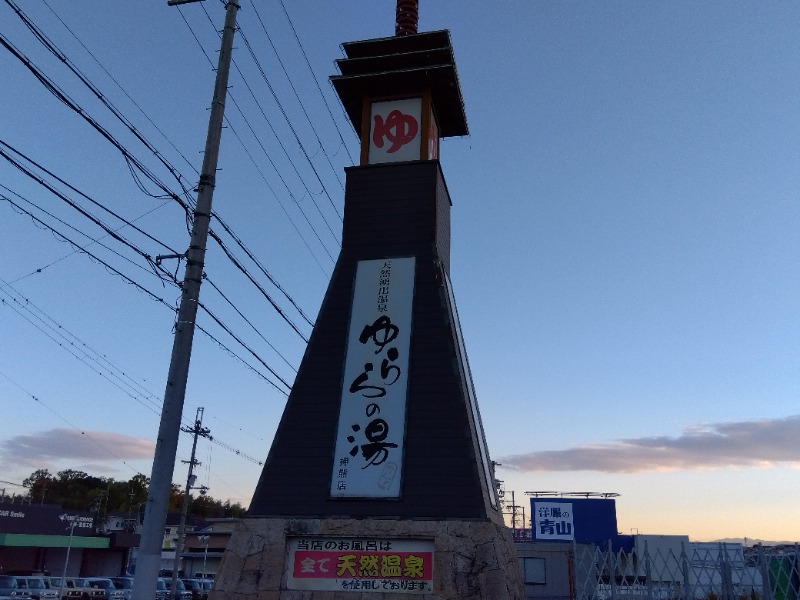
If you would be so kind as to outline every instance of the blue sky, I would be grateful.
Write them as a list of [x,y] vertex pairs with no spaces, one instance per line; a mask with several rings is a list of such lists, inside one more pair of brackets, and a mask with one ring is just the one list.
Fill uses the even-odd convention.
[[[522,503],[530,490],[618,492],[618,526],[623,533],[686,534],[699,540],[733,537],[800,540],[795,498],[800,479],[798,268],[800,129],[800,6],[790,2],[466,2],[421,0],[420,30],[450,29],[471,135],[442,143],[442,164],[453,201],[452,279],[489,445],[499,476]],[[158,278],[133,247],[152,257],[184,250],[188,240],[182,209],[138,173],[138,186],[120,151],[52,95],[6,47],[0,50],[3,151],[20,161],[19,151],[85,194],[52,184],[130,241],[89,242],[106,233],[4,159],[0,163],[0,335],[0,407],[7,418],[0,439],[0,480],[19,482],[37,468],[75,468],[124,480],[140,471],[148,475],[171,346],[176,288]],[[306,0],[260,6],[243,0],[214,204],[223,220],[311,321],[317,313],[337,251],[345,169],[358,155],[357,140],[329,84],[341,42],[392,35],[394,3],[361,0],[342,4]],[[218,1],[168,8],[166,2],[61,4],[34,0],[21,9],[178,173],[189,191],[197,181],[206,129],[223,8]],[[290,383],[303,352],[304,342],[212,241],[200,301],[257,354],[256,358],[202,312],[195,345],[184,416],[190,423],[199,405],[218,443],[200,443],[201,477],[213,496],[248,502],[285,401],[284,387],[259,360]],[[0,34],[168,187],[180,193],[180,182],[25,28],[8,3],[1,4]],[[312,329],[221,226],[211,226],[306,337]],[[98,263],[54,236],[54,227],[107,263]],[[97,207],[109,207],[163,246]],[[162,302],[108,271],[120,270]],[[190,439],[181,441],[178,460],[188,460]],[[185,479],[185,465],[177,463],[175,482]]]

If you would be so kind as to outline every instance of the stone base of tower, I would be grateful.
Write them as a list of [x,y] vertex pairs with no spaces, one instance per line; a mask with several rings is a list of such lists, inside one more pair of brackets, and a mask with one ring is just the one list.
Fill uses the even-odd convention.
[[[209,600],[420,600],[522,600],[524,595],[519,564],[513,541],[507,528],[493,521],[357,519],[333,518],[313,519],[295,518],[289,519],[255,517],[243,519],[232,536],[223,558]],[[377,579],[370,583],[371,589],[364,590],[359,583],[340,581],[338,589],[297,589],[299,580],[292,581],[293,550],[297,548],[298,540],[302,540],[303,547],[321,547],[346,540],[372,540],[376,543],[400,546],[403,541],[432,550],[432,579],[423,590],[419,582],[414,592],[399,589],[399,580]],[[307,588],[309,580],[303,580],[298,586]],[[319,583],[310,581],[312,587]]]

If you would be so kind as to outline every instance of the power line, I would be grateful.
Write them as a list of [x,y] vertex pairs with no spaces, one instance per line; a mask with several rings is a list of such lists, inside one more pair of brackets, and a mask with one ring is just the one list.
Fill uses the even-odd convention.
[[323,192],[328,199],[331,205],[340,221],[342,220],[342,215],[336,207],[308,153],[298,134],[273,87],[269,81],[249,42],[243,32],[240,33],[250,54],[280,111],[283,116],[308,164],[312,170],[322,188]]
[[68,68],[90,91],[147,149],[151,151],[177,181],[183,190],[184,194],[188,195],[188,191],[183,183],[181,175],[176,168],[167,161],[161,154],[110,101],[77,67],[73,65],[69,58],[52,43],[43,31],[36,26],[21,10],[12,0],[5,0],[35,37],[44,47]]
[[[162,273],[161,278],[165,272],[159,262],[124,238],[105,224],[35,174],[0,148],[0,155],[25,174],[57,196],[101,228],[109,235],[127,246],[145,259],[154,271]],[[149,234],[107,207],[88,196],[9,144],[0,139],[0,144],[32,164],[66,186],[146,237],[162,246],[176,255],[178,254],[174,249]],[[220,246],[229,259],[264,296],[278,313],[306,343],[308,339],[287,316],[273,299],[229,250],[215,232],[209,231],[210,235]],[[268,272],[230,227],[217,215],[217,219],[226,231],[246,253],[268,279],[296,309],[309,325],[314,325],[294,300]],[[57,218],[46,211],[39,209],[52,217]],[[174,276],[169,276],[170,280],[174,281]],[[103,244],[106,249],[112,250]],[[58,219],[62,224],[67,224]]]
[[208,233],[220,246],[225,254],[231,261],[263,295],[281,317],[297,334],[303,341],[307,343],[308,339],[283,311],[266,291],[250,274],[247,270],[230,252],[226,245],[212,232]]
[[[77,253],[74,249],[73,251],[57,259],[50,262],[45,265],[17,278],[8,283],[12,285],[34,275],[39,274],[62,261]],[[170,201],[165,201],[164,203],[149,210],[133,220],[134,222],[164,207]],[[22,200],[22,197],[8,189],[4,186],[0,185],[2,187]]]
[[239,309],[222,291],[218,286],[206,276],[206,281],[234,310],[256,333],[285,363],[295,374],[298,370],[293,366],[273,344],[267,340],[255,326]]
[[[98,122],[88,115],[87,111],[74,101],[64,92],[31,61],[19,51],[0,33],[0,44],[22,63],[47,90],[66,106],[82,118],[116,148],[121,153],[129,168],[135,182],[142,192],[154,198],[169,197],[178,203],[185,211],[189,220],[191,213],[189,204],[172,191],[148,168],[106,129]],[[167,196],[157,196],[146,189],[137,175],[137,170],[164,192]]]
[[[97,224],[110,235],[136,252],[150,264],[154,271],[158,269],[161,273],[162,280],[166,271],[161,267],[159,262],[122,237],[34,174],[0,148],[0,154],[20,170]],[[210,234],[217,242],[231,261],[264,296],[278,313],[306,343],[306,338],[293,322],[289,319],[278,305],[242,264],[236,259],[217,235],[212,230]],[[11,146],[0,140],[1,144],[33,164],[106,211],[113,215],[124,223],[176,254],[175,250],[151,236],[122,217],[75,188]],[[297,304],[271,275],[266,270],[228,225],[220,221],[224,228],[256,264],[273,285],[277,287],[298,311],[303,318],[311,325],[310,321]],[[71,227],[47,211],[42,211],[64,224]],[[174,283],[174,276],[170,275],[169,279]],[[103,244],[106,249],[112,250]]]
[[[245,116],[241,108],[233,95],[231,95],[230,99],[255,138],[257,143],[262,150],[268,161],[275,171],[279,179],[284,186],[290,198],[298,208],[312,232],[332,263],[334,258],[307,215],[302,205],[291,191],[286,181],[273,161],[263,144]],[[246,148],[241,138],[235,131],[229,120],[226,117],[226,122],[228,126],[234,133],[251,159],[266,183],[266,179],[261,171]],[[289,216],[282,204],[281,205],[282,210]],[[271,190],[276,198],[278,197],[270,187]],[[294,224],[293,218],[289,217],[293,224]],[[310,196],[311,192],[307,190]]]
[[[126,373],[126,370],[120,367],[59,323],[29,299],[13,289],[9,283],[0,277],[0,294],[5,294],[11,303],[7,302],[5,298],[0,299],[0,304],[9,307],[56,344],[128,396],[157,416],[160,411],[160,400],[155,394]],[[235,454],[258,464],[264,464],[220,439],[209,436],[210,441]],[[6,290],[10,290],[25,302],[22,302]],[[111,376],[103,372],[103,363]],[[38,317],[30,307],[42,315]],[[27,312],[31,316],[26,316],[23,311]],[[34,320],[39,321],[38,325]]]
[[234,240],[237,244],[247,255],[267,278],[283,295],[292,305],[306,322],[309,325],[313,327],[314,323],[306,315],[297,303],[283,288],[278,282],[266,269],[257,258],[242,241],[221,218],[215,211],[214,215],[219,223]]
[[[2,199],[12,205],[20,212],[28,216],[36,223],[48,230],[80,252],[85,254],[111,272],[117,275],[127,282],[157,301],[165,305],[174,313],[175,309],[167,302],[146,288],[62,233],[40,219],[9,198],[2,197]],[[286,388],[290,390],[291,386],[276,374],[259,355],[246,344],[226,325],[203,305],[199,303],[200,307],[225,331],[239,344],[251,354],[266,368],[281,381]],[[260,376],[265,381],[284,395],[288,395],[287,391],[281,388],[234,352],[206,330],[201,330],[211,338],[222,348]]]
[[[174,167],[165,160],[155,147],[154,147],[140,134],[129,120],[117,110],[83,74],[73,66],[69,60],[46,36],[35,24],[30,21],[18,7],[14,4],[12,0],[5,0],[8,5],[12,7],[20,18],[36,37],[49,51],[66,65],[109,109],[162,163],[177,180],[181,184],[181,176]],[[303,318],[310,324],[311,322],[299,308],[296,304],[258,262],[256,261],[261,270],[268,278],[298,310]],[[226,254],[241,271],[246,272],[241,265],[230,253],[218,237],[214,236],[217,241],[223,248]],[[266,294],[264,294],[275,309],[284,319],[288,319],[274,301]],[[120,241],[127,244],[131,247],[124,238],[114,236],[114,234],[98,221],[93,219],[95,223],[101,226],[111,235]],[[225,230],[234,237],[238,244],[244,248],[240,239],[234,235],[230,228],[224,224]],[[263,290],[248,273],[248,278],[263,292]],[[306,339],[293,324],[289,322],[292,327],[306,341]],[[148,262],[153,263],[152,259],[147,255],[142,255]],[[112,212],[116,217],[121,219],[129,225],[131,224]],[[176,253],[175,249],[167,248],[174,254]],[[247,250],[248,255],[253,259],[253,255]],[[88,214],[82,211],[82,214],[91,218]],[[40,179],[39,181],[42,185],[46,185]],[[74,187],[68,186],[72,189],[76,191]],[[141,233],[145,233],[139,229],[136,228]],[[106,210],[110,210],[105,207],[101,207]],[[80,194],[83,196],[89,198],[84,194]],[[74,207],[77,208],[74,204],[70,204]],[[59,181],[64,182],[59,177]],[[61,198],[67,200],[62,195]],[[52,175],[48,170],[47,173]],[[186,192],[185,186],[183,191]],[[151,239],[155,239],[148,235]]]
[[[322,265],[303,234],[298,227],[294,219],[287,210],[283,202],[273,189],[260,167],[246,146],[236,130],[226,118],[226,123],[234,136],[239,142],[254,167],[284,213],[301,240],[322,272],[327,277],[329,274]],[[303,209],[289,192],[290,196],[297,206],[312,231],[327,255],[331,263],[333,263],[333,257],[327,249]],[[277,173],[277,169],[271,159],[266,157]],[[266,151],[261,145],[260,140],[256,140],[262,148],[266,155]],[[219,215],[215,212],[215,216],[219,219]],[[238,107],[234,100],[234,105]],[[282,181],[286,187],[285,181]]]
[[72,30],[68,26],[48,3],[47,0],[42,0],[45,5],[55,16],[64,27],[83,48],[95,62],[114,83],[153,127],[170,145],[194,172],[199,175],[199,171],[186,157],[171,140],[147,114],[97,58],[92,52]]
[[[107,235],[95,238],[73,226],[19,194],[0,184],[0,188],[4,189],[26,203],[58,222],[90,240],[90,242],[87,246],[94,244],[98,245],[137,268],[153,275],[153,269],[149,270],[101,242],[100,240],[109,236]],[[46,268],[76,253],[76,251],[74,251],[45,266]],[[0,194],[0,200],[5,201],[11,201],[7,196]],[[42,272],[41,268],[33,272],[35,273]],[[30,273],[23,277],[30,276]],[[162,280],[164,278],[159,276]]]
[[254,373],[260,378],[286,397],[288,397],[288,392],[280,388],[266,376],[231,349],[200,325],[196,323],[196,328],[208,337],[224,351]]
[[253,434],[245,430],[239,426],[232,423],[231,422],[217,416],[211,415],[211,418],[224,424],[230,427],[234,427],[238,431],[243,434],[250,435],[255,439],[265,444],[268,441],[262,436]]
[[[302,205],[295,197],[286,181],[242,109],[233,93],[229,91],[228,99],[236,109],[243,121],[250,131],[258,145],[291,199],[295,204],[312,232],[332,263],[334,259]],[[253,165],[287,217],[298,235],[326,277],[328,274],[318,259],[305,237],[284,205],[279,196],[272,187],[255,159],[227,115],[225,121],[227,126],[239,142]],[[181,9],[180,14],[187,28],[208,62],[213,68],[213,63],[194,30]],[[302,182],[302,177],[297,169],[278,135],[274,130],[268,118],[262,109],[262,114],[281,148]],[[313,198],[311,191],[306,187],[307,194]],[[231,234],[230,229],[223,225]],[[219,220],[219,214],[214,214]],[[211,20],[206,11],[209,22]],[[244,76],[239,69],[240,75]]]
[[[81,82],[89,88],[95,96],[103,102],[122,123],[126,125],[131,132],[162,162],[178,181],[180,184],[181,177],[173,166],[169,164],[152,144],[151,144],[142,136],[138,132],[131,122],[114,107],[97,88],[94,84],[91,83],[85,75],[84,75],[75,67],[71,63],[64,53],[60,51],[34,23],[27,18],[27,17],[12,0],[6,0],[6,2],[40,42],[55,56],[60,60],[79,78]],[[22,57],[21,53],[14,52],[9,46],[9,48],[16,56],[25,63],[28,68],[40,79],[53,94],[59,89],[43,75],[33,64]],[[286,297],[299,312],[304,319],[311,325],[311,322],[293,300],[267,272],[259,262],[254,260],[259,268],[267,277]],[[236,240],[239,245],[243,247],[251,258],[252,260],[254,258],[252,254],[244,248],[241,241],[232,231],[227,225],[223,224],[227,232]],[[97,220],[93,219],[95,223],[102,227],[111,235],[120,241],[127,244],[126,240],[120,236],[115,236],[114,233]],[[65,93],[55,94],[63,101],[67,102],[67,98]],[[268,298],[275,309],[283,316],[282,311]],[[143,257],[152,264],[152,260],[149,255],[143,254]],[[135,229],[154,240],[153,238],[141,230],[137,228]],[[85,111],[79,110],[78,113],[86,118]],[[227,255],[236,263],[230,253],[226,252]],[[77,105],[68,102],[71,107],[75,108]],[[185,204],[181,204],[184,209],[188,213],[187,208]],[[173,254],[177,254],[174,249],[170,248],[169,249]],[[111,211],[110,212],[118,218],[122,219],[122,218]],[[43,170],[52,176],[55,176],[45,169]],[[116,146],[122,150],[121,145],[117,143]],[[133,157],[128,152],[125,157]],[[42,185],[46,185],[42,180],[38,180]],[[56,178],[67,185],[61,178]],[[80,194],[90,200],[85,194]],[[174,193],[170,192],[170,195],[176,196]],[[68,186],[72,189],[76,191],[74,187]],[[218,237],[216,237],[217,241],[221,243]],[[56,193],[52,188],[48,188],[55,193]],[[110,210],[100,205],[105,210]],[[83,216],[89,216],[85,212]],[[237,264],[237,268],[241,268],[240,265]],[[98,126],[93,120],[91,122]],[[182,186],[185,192],[186,192],[186,188]],[[129,224],[129,223],[123,219],[123,221]],[[39,164],[37,167],[42,168]],[[64,196],[60,196],[64,200]],[[130,158],[128,158],[129,162],[130,165]],[[10,148],[7,144],[6,146]]]
[[[233,65],[239,74],[253,101],[273,134],[275,140],[300,181],[333,238],[338,243],[337,237],[315,199],[315,194],[309,188],[286,147],[281,137],[275,130],[260,101],[245,77],[236,60],[233,60]],[[229,94],[229,98],[248,127],[292,199],[301,211],[304,217],[331,260],[333,259],[311,223],[283,177],[280,173],[266,149],[248,120],[233,94]],[[293,127],[290,120],[273,90],[272,94],[278,104],[285,121],[294,134],[296,140],[309,165],[316,175],[324,193],[331,199],[324,185]],[[256,57],[249,45],[240,25],[239,29],[240,35],[250,50],[250,54],[261,73],[266,84],[272,89]],[[199,40],[185,17],[184,21],[191,30],[195,40],[200,44]],[[204,7],[202,8],[213,27],[213,22]],[[200,45],[204,54],[209,61],[208,55]],[[333,206],[337,214],[341,220],[338,210]],[[230,124],[230,120],[226,116],[226,123]]]
[[40,398],[35,395],[14,380],[0,369],[0,375],[19,389],[37,403],[66,423],[73,429],[99,447],[140,476],[142,473],[133,467],[125,460],[116,454],[110,449],[99,442],[46,403]]
[[239,450],[232,446],[217,439],[213,436],[208,436],[208,439],[213,443],[229,451],[238,456],[256,464],[260,466],[263,465],[263,461],[261,461]]
[[[268,41],[284,74],[305,117],[316,139],[320,149],[326,157],[327,161],[337,180],[341,189],[345,189],[337,171],[332,163],[331,159],[324,147],[318,133],[298,92],[276,48],[267,30],[254,1],[253,9]],[[299,44],[299,39],[292,25],[291,21],[289,21],[290,25],[295,34],[295,38]],[[301,50],[305,57],[304,48],[300,45]],[[312,70],[312,78],[316,81]]]
[[[215,233],[209,232],[217,242],[234,265],[251,281],[270,303],[278,313],[304,341],[308,341],[307,339],[297,327],[285,314],[277,304],[261,285],[257,282],[247,270],[232,254]],[[296,303],[264,268],[261,264],[247,248],[238,236],[223,222],[223,226],[227,232],[231,235],[268,278],[284,295],[292,304],[306,321],[310,325],[312,324]],[[49,190],[68,202],[72,206],[77,208],[85,216],[89,216],[95,223],[99,223],[104,230],[108,232],[108,227],[93,218],[78,207],[40,179],[36,177],[21,165],[12,159],[0,148],[0,154],[6,158],[21,170],[36,180],[40,184],[45,186]],[[165,272],[157,260],[155,261],[147,254],[140,250],[122,237],[118,235],[114,235],[115,239],[119,239],[146,259],[154,269],[157,268],[163,273]],[[37,207],[46,214],[82,234],[86,235],[45,210]],[[125,223],[132,226],[138,231],[147,234],[124,219],[112,211],[109,211]],[[115,252],[103,244],[100,244],[105,248],[113,252],[125,260],[130,260]],[[232,306],[234,306],[227,297],[215,285],[215,287]],[[9,146],[0,140],[0,144],[9,147]],[[162,243],[166,249],[172,249]],[[268,343],[273,350],[275,349],[273,345]],[[99,204],[95,202],[104,209],[109,210]],[[0,198],[7,200],[7,198],[0,196]],[[236,310],[241,316],[241,311]],[[99,243],[96,239],[92,241]],[[88,198],[85,194],[81,194],[85,197]],[[136,267],[140,266],[133,263]],[[282,359],[284,357],[279,353]],[[148,235],[151,239],[155,239]],[[262,337],[265,341],[267,339]],[[69,186],[73,189],[76,188]]]
[[[291,389],[291,385],[288,383],[273,369],[238,336],[227,326],[210,310],[201,302],[197,301],[198,307],[203,309],[205,313],[209,315],[215,323],[219,326],[241,346],[246,350],[257,360],[277,379],[289,390]],[[270,381],[271,384],[279,390],[278,386]]]
[[[103,127],[96,121],[88,116],[85,111],[54,83],[30,61],[25,58],[23,54],[19,52],[3,37],[3,45],[30,70],[45,87],[66,105],[85,119],[100,133],[122,152],[134,178],[138,186],[144,191],[146,191],[141,184],[138,173],[144,174],[146,178],[152,181],[166,192],[168,197],[178,200],[185,212],[189,214],[188,206],[191,206],[191,200],[186,202],[180,201],[178,195],[171,191],[162,183],[158,179],[154,179],[151,172],[139,161]],[[60,239],[72,245],[76,252],[82,252],[94,260],[103,265],[112,272],[124,278],[128,283],[132,284],[152,297],[166,305],[170,310],[174,309],[162,299],[157,297],[145,288],[126,276],[106,262],[100,259],[94,254],[88,251],[86,247],[76,242],[21,207],[19,204],[7,199],[16,210],[19,210],[31,217],[36,223],[50,230]],[[121,236],[115,235],[115,231],[99,219],[84,210],[80,213],[86,217],[91,219],[94,223],[104,229],[107,235],[111,236],[123,243],[146,259],[148,263],[152,263],[152,258]],[[136,130],[136,128],[109,103],[104,102],[108,108],[114,112],[117,117],[126,124],[131,132],[152,152],[158,157],[162,158],[156,149],[145,140]],[[44,186],[52,193],[56,194],[63,200],[68,201],[67,197],[28,169],[26,174],[36,181],[40,185]],[[310,322],[299,307],[294,302],[273,279],[259,263],[257,263],[261,269],[272,283],[278,287],[306,320]],[[77,70],[73,70],[83,83],[89,87],[102,102],[104,99],[103,95],[81,74]],[[214,317],[215,321],[253,354],[257,358],[261,359],[237,338],[222,322]],[[172,170],[170,165],[162,160],[162,162],[179,182],[181,181],[180,176],[176,171]],[[12,159],[10,162],[19,169],[26,173],[24,165]],[[58,219],[60,223],[73,229],[82,235],[86,236],[86,234]],[[66,64],[68,62],[63,54],[54,52],[55,55]],[[226,446],[238,455],[247,456],[230,446]],[[226,226],[226,230],[236,239],[238,238]],[[44,212],[53,218],[58,218],[44,210]],[[147,235],[145,232],[137,228],[140,233]],[[45,38],[39,38],[40,40],[50,42]],[[288,387],[287,383],[281,379],[281,382]],[[11,159],[9,155],[5,155],[4,158]],[[59,179],[65,185],[70,185],[60,179]],[[270,368],[262,361],[261,361],[264,366]],[[128,225],[132,224],[123,219]],[[11,7],[15,6],[7,1]],[[184,194],[188,190],[184,187]],[[78,207],[73,205],[74,208],[80,210]],[[71,185],[70,188],[77,192]],[[171,276],[170,281],[175,280]],[[94,239],[92,243],[98,242]],[[122,258],[126,257],[117,254]],[[40,269],[35,272],[42,272]],[[222,445],[225,443],[218,442]],[[56,47],[52,47],[51,51]],[[48,172],[51,176],[55,176]],[[106,245],[105,248],[109,249]]]
[[[31,70],[34,74],[45,86],[52,93],[60,100],[66,104],[76,112],[86,119],[85,111],[79,107],[80,106],[73,102],[72,103],[68,96],[64,93],[48,79],[39,71],[38,72],[32,62],[28,61],[24,57],[21,53],[16,53],[14,48],[9,44],[4,43],[3,45],[11,51],[18,59],[22,60],[23,64]],[[117,144],[113,138],[105,135],[105,130],[94,121],[90,119],[87,119],[90,123],[96,129],[108,139],[121,151],[133,174],[136,181],[140,188],[144,189],[140,184],[140,181],[136,173],[141,172],[149,179],[161,187],[160,181],[153,180],[149,175],[149,171],[141,168],[141,163],[134,159],[133,155],[128,152],[123,146]],[[28,212],[23,210],[24,213],[32,217],[34,221],[49,229],[54,232],[55,235],[60,238],[64,241],[71,244],[75,248],[75,252],[81,251],[85,253],[92,259],[102,264],[112,271],[121,276],[121,273],[112,267],[107,263],[99,259],[94,255],[92,253],[88,252],[78,244],[51,227],[50,227],[39,219],[35,218],[32,214]],[[277,283],[266,271],[261,264],[255,261],[258,266],[271,282],[276,285],[287,298],[295,307],[309,324],[312,322],[303,314],[301,309],[294,302],[283,290]],[[89,85],[91,89],[95,90],[96,94],[101,101],[104,97],[93,87],[89,81],[78,72],[74,71],[85,84]],[[142,138],[138,138],[157,156],[161,156],[160,155],[157,150]],[[170,306],[161,299],[154,295],[150,293],[145,289],[138,286],[137,287],[148,293],[155,299],[160,301],[170,308],[170,310],[174,310]],[[168,197],[175,199],[178,195],[173,193],[166,189],[166,186],[163,187],[164,191],[168,192]],[[152,260],[146,253],[142,253],[141,256],[145,257],[148,262]],[[122,122],[131,123],[120,114],[117,117],[124,121]],[[182,208],[188,213],[187,204],[181,203]],[[230,230],[226,228],[228,232],[235,239],[239,239]],[[135,128],[131,124],[129,128],[135,135]],[[105,225],[100,222],[92,220],[98,225],[102,227]],[[18,210],[22,208],[18,204],[12,203]],[[128,245],[135,251],[137,250],[134,244]],[[104,229],[107,231],[108,235],[112,235],[113,230],[109,231],[108,229]],[[136,285],[133,281],[128,278],[127,282]],[[16,6],[11,3],[7,2],[11,7]],[[122,242],[125,243],[125,239],[120,236]],[[56,193],[53,189],[48,188],[51,192]],[[41,181],[36,181],[43,185],[45,184]],[[61,57],[65,58],[62,52],[60,54]],[[41,272],[41,269],[39,269],[34,272]],[[179,175],[175,177],[180,181]],[[110,105],[109,109],[115,110]],[[175,278],[170,277],[170,281]],[[172,171],[169,171],[172,172],[174,176],[176,174]],[[60,55],[54,53],[56,56]],[[250,257],[255,260],[253,256]],[[333,209],[336,209],[335,205]],[[62,220],[62,224],[65,224]],[[46,38],[44,39],[49,42]],[[81,235],[86,235],[85,233]],[[44,79],[41,78],[44,77]]]
[[160,400],[154,395],[128,375],[125,371],[59,323],[30,300],[18,292],[7,282],[0,277],[0,295],[5,295],[11,303],[2,298],[2,305],[9,307],[56,344],[146,409],[157,415],[160,409]]
[[[178,252],[167,244],[151,235],[137,226],[132,222],[75,187],[36,161],[4,141],[0,140],[1,145],[48,175],[94,205],[122,222],[124,226],[129,227],[172,253]],[[97,218],[91,215],[75,203],[43,181],[40,177],[34,175],[32,171],[7,155],[1,148],[0,154],[19,170],[66,202],[83,215],[105,229],[103,225],[99,223]],[[116,239],[118,238],[109,231],[108,234]],[[149,258],[147,262],[152,262]]]
[[3,197],[3,200],[15,207],[18,211],[27,215],[36,223],[45,228],[53,232],[53,234],[65,242],[71,245],[76,250],[85,254],[93,260],[102,265],[107,269],[138,289],[156,301],[166,305],[172,310],[172,307],[164,300],[105,261],[53,227],[43,221],[7,197]]
[[[90,220],[98,226],[110,236],[138,254],[152,267],[153,270],[157,275],[159,270],[163,271],[151,256],[127,240],[114,230],[59,191],[9,155],[4,150],[0,149],[0,155],[19,170],[75,209],[82,215]],[[130,222],[115,215],[128,225],[141,232],[141,230]],[[170,248],[164,244],[165,248]],[[4,146],[7,145],[1,142]],[[147,234],[152,239],[156,240]]]
[[[286,17],[293,34],[300,48],[301,53],[309,70],[319,93],[322,98],[332,122],[338,134],[342,146],[345,150],[352,165],[355,161],[352,156],[335,119],[327,99],[324,94],[314,73],[304,47],[299,37],[292,21],[282,0],[280,0],[280,4]],[[254,3],[253,8],[260,22],[261,20]]]

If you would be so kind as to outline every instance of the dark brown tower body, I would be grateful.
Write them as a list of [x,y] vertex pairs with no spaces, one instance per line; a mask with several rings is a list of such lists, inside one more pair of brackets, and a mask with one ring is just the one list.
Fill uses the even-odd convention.
[[522,598],[522,585],[512,540],[502,520],[450,283],[450,198],[438,161],[439,137],[468,133],[448,33],[442,31],[344,44],[348,58],[338,61],[342,75],[331,78],[362,141],[361,165],[347,169],[342,249],[319,315],[246,518],[228,548],[212,598],[336,599],[343,598]]

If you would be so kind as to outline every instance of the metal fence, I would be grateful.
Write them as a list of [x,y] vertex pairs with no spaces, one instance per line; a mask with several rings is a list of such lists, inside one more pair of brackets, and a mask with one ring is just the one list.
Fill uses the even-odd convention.
[[800,600],[800,546],[755,547],[745,548],[738,544],[722,544],[691,543],[680,545],[680,549],[644,548],[628,552],[604,550],[595,546],[574,545],[572,570],[574,585],[571,596],[576,600]]

